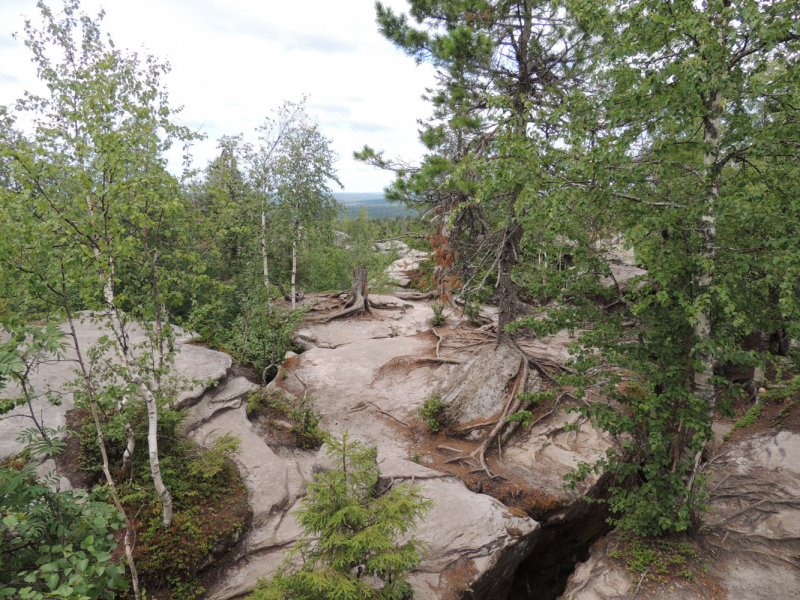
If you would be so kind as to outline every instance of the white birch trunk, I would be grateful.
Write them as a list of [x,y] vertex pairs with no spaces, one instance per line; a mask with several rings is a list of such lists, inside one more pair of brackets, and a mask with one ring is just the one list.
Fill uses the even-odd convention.
[[[130,379],[137,387],[145,400],[148,414],[148,442],[151,473],[155,487],[163,506],[163,524],[168,527],[172,522],[173,510],[171,494],[164,484],[161,474],[158,456],[157,427],[158,420],[156,399],[142,377],[126,339],[127,335],[114,303],[114,266],[113,257],[108,258],[108,272],[104,272],[101,266],[101,276],[104,280],[104,298],[107,305],[117,345],[127,368]],[[125,429],[129,436],[126,450],[135,446],[135,439],[131,440],[132,432],[128,424]],[[95,256],[102,265],[100,249],[95,244],[94,252]]]
[[269,273],[266,234],[266,212],[262,207],[261,216],[261,247],[263,266],[263,270],[264,286],[267,293],[267,302],[269,302]]
[[295,234],[293,238],[292,251],[292,262],[291,285],[291,294],[292,310],[296,310],[296,281],[297,259],[297,244],[298,228],[295,224]]
[[[704,158],[704,175],[710,178],[706,212],[702,219],[702,229],[704,237],[704,247],[702,253],[706,266],[697,281],[697,293],[699,297],[707,294],[713,284],[714,241],[716,234],[715,219],[715,208],[719,197],[720,185],[720,174],[714,169],[718,156],[720,119],[722,104],[721,93],[715,92],[710,102],[709,111],[705,119],[704,130],[704,140],[706,147]],[[697,352],[703,369],[694,374],[695,393],[707,402],[709,411],[713,411],[715,405],[714,390],[712,380],[715,354],[707,347]],[[694,333],[700,344],[708,345],[712,334],[710,309],[705,308],[697,316],[697,322],[694,327]]]

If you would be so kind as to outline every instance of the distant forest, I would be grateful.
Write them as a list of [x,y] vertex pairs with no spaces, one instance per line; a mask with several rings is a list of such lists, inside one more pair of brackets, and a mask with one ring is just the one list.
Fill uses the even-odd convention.
[[404,216],[410,217],[418,215],[417,211],[408,208],[404,205],[400,203],[387,201],[382,192],[368,193],[343,193],[332,193],[336,200],[345,206],[346,210],[346,218],[351,219],[357,218],[361,209],[366,209],[370,219],[388,218],[392,218]]

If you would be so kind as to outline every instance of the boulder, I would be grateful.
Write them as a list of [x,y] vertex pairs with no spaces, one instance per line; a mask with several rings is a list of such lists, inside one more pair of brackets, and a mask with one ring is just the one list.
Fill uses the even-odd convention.
[[[521,362],[519,354],[510,346],[506,344],[500,345],[490,344],[483,347],[476,355],[453,371],[444,382],[442,389],[442,401],[446,406],[441,419],[444,424],[451,426],[459,426],[478,421],[487,421],[498,417],[503,409],[511,380],[519,373]],[[537,377],[528,383],[534,385],[527,391],[538,391],[540,383]]]

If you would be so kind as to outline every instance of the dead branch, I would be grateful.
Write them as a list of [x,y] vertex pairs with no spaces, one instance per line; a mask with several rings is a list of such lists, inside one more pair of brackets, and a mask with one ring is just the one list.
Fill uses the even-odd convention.
[[389,413],[381,409],[371,401],[364,401],[366,402],[374,407],[377,411],[386,416],[401,424],[410,429],[412,427],[407,423],[398,419]]

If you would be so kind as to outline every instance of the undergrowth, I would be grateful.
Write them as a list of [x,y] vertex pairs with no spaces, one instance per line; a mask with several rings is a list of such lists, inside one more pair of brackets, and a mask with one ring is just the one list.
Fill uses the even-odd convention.
[[723,436],[723,440],[727,441],[733,434],[737,430],[747,427],[756,423],[763,412],[764,407],[764,403],[757,403],[750,408],[744,416],[735,423],[730,431]]
[[642,538],[622,532],[619,537],[620,546],[609,552],[610,557],[624,563],[628,571],[639,576],[634,578],[634,585],[639,585],[639,581],[667,583],[677,577],[692,581],[708,573],[708,567],[689,541],[674,541],[663,538]]
[[[183,414],[165,409],[159,416],[159,451],[162,476],[173,497],[174,519],[167,529],[162,525],[162,507],[151,480],[146,439],[138,437],[130,471],[112,467],[122,502],[137,531],[137,543],[134,554],[140,581],[150,597],[175,600],[193,600],[205,591],[197,578],[212,548],[228,547],[234,544],[249,518],[246,500],[246,490],[231,460],[239,450],[239,439],[229,435],[218,437],[211,448],[203,448],[178,434],[177,427]],[[99,481],[101,461],[94,422],[87,416],[81,422],[78,434],[81,445],[80,467]],[[121,465],[126,438],[113,413],[106,413],[103,418],[110,464]],[[136,430],[141,430],[136,423],[147,416],[133,412],[130,416]]]
[[318,427],[322,417],[315,409],[313,398],[306,396],[302,398],[293,398],[279,390],[260,390],[248,396],[247,413],[250,419],[265,418],[271,427],[279,429],[286,427],[279,420],[287,420],[290,424],[289,431],[294,437],[296,446],[306,449],[318,449],[324,441],[324,432]]
[[430,305],[434,314],[431,320],[431,325],[434,327],[440,327],[446,324],[446,318],[444,314],[445,304],[441,303],[434,303]]
[[422,407],[418,408],[417,412],[423,419],[433,433],[438,433],[441,427],[441,424],[438,419],[442,411],[446,405],[441,399],[441,393],[438,393],[424,400]]

